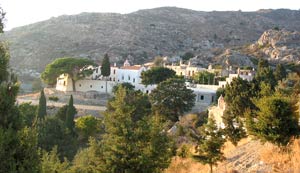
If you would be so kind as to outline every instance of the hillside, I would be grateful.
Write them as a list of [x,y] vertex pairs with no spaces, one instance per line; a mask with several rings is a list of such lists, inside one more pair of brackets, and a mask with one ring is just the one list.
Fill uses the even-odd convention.
[[279,62],[294,62],[299,64],[300,62],[300,32],[296,31],[288,31],[284,29],[280,30],[268,30],[264,32],[257,42],[247,47],[245,51],[246,52],[251,55],[258,57],[262,57],[266,58],[270,61]]
[[172,56],[175,55],[181,55],[186,52],[190,51],[199,56],[200,65],[202,57],[205,60],[202,65],[215,60],[211,58],[220,54],[219,52],[227,48],[253,43],[258,40],[262,33],[268,29],[277,28],[283,28],[293,31],[300,31],[300,11],[287,10],[283,9],[275,10],[262,10],[254,12],[243,12],[239,11],[233,12],[203,12],[171,7],[164,7],[155,9],[143,10],[128,14],[102,13],[83,13],[78,15],[62,16],[37,23],[13,29],[1,36],[1,40],[6,40],[10,43],[11,59],[11,66],[17,69],[31,69],[41,72],[47,64],[56,58],[66,56],[85,57],[100,61],[105,53],[109,53],[111,57],[115,57],[111,61],[121,63],[125,58],[129,58],[133,63],[141,63],[145,62],[159,54]]
[[[290,153],[284,152],[277,147],[272,144],[268,143],[262,143],[257,140],[252,139],[248,137],[239,142],[238,146],[234,146],[229,142],[226,143],[224,147],[224,155],[226,159],[218,164],[214,169],[214,172],[219,173],[298,173],[300,170],[299,158],[300,148],[300,140],[295,140],[290,146]],[[191,158],[181,158],[177,156],[173,158],[172,162],[168,169],[164,173],[206,173],[210,171],[208,165],[204,165],[196,161]]]

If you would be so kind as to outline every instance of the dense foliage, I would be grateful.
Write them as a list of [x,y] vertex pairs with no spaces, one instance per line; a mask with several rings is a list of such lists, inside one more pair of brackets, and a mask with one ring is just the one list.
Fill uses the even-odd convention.
[[197,83],[202,84],[206,84],[211,85],[216,84],[215,78],[215,74],[214,73],[206,72],[208,71],[205,71],[201,72],[197,72],[193,77],[194,82]]
[[110,70],[110,63],[109,58],[107,53],[106,55],[105,53],[104,58],[101,65],[101,75],[105,77],[106,83],[106,95],[107,93],[107,78],[110,74],[111,73]]
[[159,117],[153,116],[143,111],[138,116],[137,108],[135,105],[130,103],[134,92],[126,92],[125,88],[120,87],[117,92],[114,100],[110,102],[111,108],[105,114],[104,122],[105,126],[106,134],[104,134],[102,142],[103,146],[103,158],[105,162],[105,169],[109,172],[146,172],[144,173],[160,172],[169,165],[171,157],[173,154],[173,144],[171,140],[163,129],[163,125],[161,122]]
[[221,161],[225,159],[223,155],[222,148],[225,142],[225,140],[222,133],[220,129],[218,129],[215,123],[214,119],[209,118],[207,124],[203,125],[200,129],[200,134],[201,136],[196,147],[196,154],[198,154],[193,157],[201,162],[201,163],[210,165],[210,172],[212,173],[212,166],[217,164],[218,161]]
[[176,72],[168,68],[162,67],[152,67],[151,69],[146,71],[142,72],[141,76],[142,82],[142,84],[146,85],[157,84],[170,78],[172,78],[176,76]]
[[251,88],[251,84],[247,81],[240,78],[234,78],[232,82],[231,83],[226,85],[225,91],[225,95],[226,109],[222,118],[225,125],[225,127],[224,131],[227,138],[235,145],[237,145],[237,142],[241,139],[246,136],[246,133],[243,127],[243,118],[246,110],[249,109],[254,109],[255,107],[251,99],[252,95]]
[[[261,98],[255,103],[258,109],[255,113],[255,123],[251,123],[249,128],[251,133],[256,136],[263,141],[267,141],[275,144],[279,146],[286,146],[290,141],[293,137],[297,135],[299,131],[298,120],[294,107],[293,103],[287,98],[280,96],[270,96]],[[251,121],[254,122],[254,120]]]
[[102,122],[102,120],[95,117],[91,115],[86,115],[88,116],[85,116],[77,118],[75,125],[76,127],[76,132],[78,133],[79,137],[83,139],[87,139],[90,137],[96,137],[96,134],[103,133],[104,129]]
[[[32,128],[28,127],[24,127],[23,120],[18,110],[18,106],[15,104],[17,95],[19,90],[19,84],[15,76],[9,69],[9,60],[10,56],[7,47],[0,41],[0,164],[0,173],[25,173],[29,172],[34,173],[39,173],[39,157],[37,149],[37,145],[36,134]],[[3,31],[3,25],[4,13],[0,7],[0,33],[4,32]]]
[[65,123],[67,128],[72,132],[74,132],[75,128],[75,124],[74,120],[75,116],[77,113],[77,111],[73,104],[73,97],[71,94],[68,105],[66,112],[66,119]]
[[110,75],[110,63],[108,54],[105,54],[101,65],[101,75],[102,75],[106,77]]
[[192,90],[191,90],[187,88],[183,79],[172,78],[160,83],[150,94],[150,100],[152,104],[153,111],[156,112],[161,115],[165,116],[165,118],[174,122],[178,121],[179,117],[183,115],[183,113],[188,111],[191,110],[195,103],[195,95]]
[[42,120],[44,120],[46,115],[47,115],[46,108],[47,110],[46,100],[45,93],[44,95],[44,90],[41,90],[40,94],[39,103],[37,111],[37,121]]

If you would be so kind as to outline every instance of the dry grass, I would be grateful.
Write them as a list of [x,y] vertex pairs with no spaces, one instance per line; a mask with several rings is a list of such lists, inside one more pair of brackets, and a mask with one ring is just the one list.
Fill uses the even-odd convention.
[[284,151],[276,146],[270,145],[270,147],[262,152],[261,153],[261,159],[266,163],[272,165],[272,172],[277,173],[275,172],[282,173],[299,173],[300,171],[300,139],[296,139],[290,146],[289,151]]
[[[236,149],[236,145],[235,147],[230,141],[227,141],[224,145],[223,151],[225,155],[229,152],[231,152],[231,151]],[[252,139],[250,138],[246,138],[242,139],[241,141],[239,141],[237,146],[239,146],[243,145],[247,143]]]
[[[214,168],[214,173],[259,173],[300,173],[300,139],[295,140],[290,146],[288,152],[287,150],[283,150],[269,143],[262,144],[258,141],[247,138],[241,141],[236,147],[229,142],[225,143],[224,153],[227,158],[228,159],[218,164],[218,166]],[[209,165],[204,165],[190,158],[186,158],[174,157],[168,169],[163,173],[205,173],[209,172]],[[194,153],[193,148],[191,148],[191,152]]]
[[[196,161],[191,158],[182,158],[177,156],[173,158],[171,163],[168,169],[166,169],[164,173],[208,173],[209,171],[209,167],[208,165],[204,165],[199,162]],[[214,173],[239,173],[238,171],[234,170],[231,168],[227,168],[227,162],[225,161],[220,163],[219,163],[217,167],[214,167]],[[236,149],[236,147],[229,142],[226,142],[223,149],[224,153],[225,154],[232,151]],[[243,145],[247,143],[250,139],[246,138],[248,139],[242,139],[239,143],[238,145]],[[195,154],[195,148],[191,145],[189,145],[190,149],[191,154]]]
[[209,172],[209,167],[205,165],[203,165],[198,162],[197,162],[190,158],[181,158],[177,156],[173,158],[171,163],[169,167],[164,173],[205,173]]

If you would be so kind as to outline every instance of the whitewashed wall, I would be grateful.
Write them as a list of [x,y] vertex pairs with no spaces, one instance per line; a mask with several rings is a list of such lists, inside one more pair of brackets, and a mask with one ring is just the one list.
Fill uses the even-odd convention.
[[[86,92],[89,91],[95,91],[99,92],[104,93],[106,92],[106,81],[100,80],[80,80],[75,83],[76,88],[76,91]],[[111,81],[107,81],[107,92],[109,93],[111,93],[113,88],[116,84],[116,82]]]
[[67,92],[68,91],[73,91],[73,88],[71,79],[68,78],[68,75],[63,74],[59,76],[57,80],[56,86],[56,90]]

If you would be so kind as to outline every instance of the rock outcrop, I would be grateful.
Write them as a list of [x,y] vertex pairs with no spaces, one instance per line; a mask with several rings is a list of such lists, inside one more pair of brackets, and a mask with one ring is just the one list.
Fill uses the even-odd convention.
[[300,32],[296,31],[289,31],[284,29],[280,30],[276,30],[272,29],[274,30],[268,30],[264,32],[256,43],[249,46],[248,50],[257,56],[261,56],[266,58],[271,61],[280,62],[292,62],[298,64],[300,64]]

